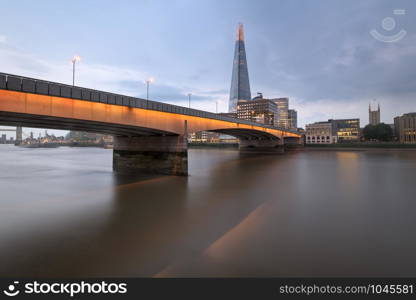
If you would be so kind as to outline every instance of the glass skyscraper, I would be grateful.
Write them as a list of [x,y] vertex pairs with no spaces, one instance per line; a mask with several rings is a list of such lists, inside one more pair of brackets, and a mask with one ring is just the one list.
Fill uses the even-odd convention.
[[297,130],[297,111],[293,109],[289,109],[288,112],[288,119],[289,129],[292,129]]
[[229,112],[237,112],[237,105],[239,100],[247,101],[251,101],[251,96],[247,63],[245,49],[244,36],[243,25],[239,24],[237,31],[237,35],[235,44],[235,48],[233,66],[231,86],[230,92],[229,107]]
[[275,126],[282,128],[288,129],[289,127],[289,99],[287,98],[272,98],[274,99],[270,99],[277,104],[278,110],[278,115],[276,119]]

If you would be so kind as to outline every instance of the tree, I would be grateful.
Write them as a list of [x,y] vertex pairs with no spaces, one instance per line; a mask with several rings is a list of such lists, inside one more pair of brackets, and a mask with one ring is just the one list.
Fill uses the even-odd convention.
[[381,123],[377,125],[366,125],[363,131],[363,134],[366,140],[391,141],[389,140],[391,140],[393,136],[393,132],[392,128],[388,125],[384,123]]

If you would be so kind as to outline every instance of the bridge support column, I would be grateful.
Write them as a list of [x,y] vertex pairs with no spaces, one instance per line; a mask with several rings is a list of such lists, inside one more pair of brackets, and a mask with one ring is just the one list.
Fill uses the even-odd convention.
[[19,145],[22,144],[23,136],[22,128],[21,126],[17,126],[16,129],[16,134],[15,145]]
[[289,137],[284,139],[284,143],[285,149],[298,149],[303,147],[304,146],[304,142],[302,137],[300,138],[295,138]]
[[114,137],[113,164],[113,170],[118,173],[134,173],[138,174],[143,173],[173,175],[179,175],[184,176],[188,175],[187,142],[184,136],[147,136],[143,137]]
[[280,153],[284,152],[283,141],[282,139],[239,139],[239,148],[240,150],[272,152]]

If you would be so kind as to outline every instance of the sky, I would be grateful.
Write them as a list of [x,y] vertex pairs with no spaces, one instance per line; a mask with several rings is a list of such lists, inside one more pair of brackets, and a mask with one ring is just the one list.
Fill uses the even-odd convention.
[[[416,110],[416,0],[369,0],[365,1],[301,0],[159,0],[126,1],[87,0],[57,1],[0,0],[3,15],[0,19],[0,72],[15,74],[71,84],[72,80],[71,58],[75,55],[82,57],[76,69],[76,85],[139,97],[146,97],[145,79],[152,77],[156,80],[150,87],[150,98],[157,101],[188,106],[188,93],[192,93],[191,104],[193,108],[215,112],[218,101],[219,112],[227,112],[232,69],[235,35],[238,23],[244,23],[246,49],[252,96],[261,91],[266,98],[289,97],[291,108],[298,110],[298,124],[301,128],[306,124],[331,118],[360,118],[362,128],[368,123],[368,104],[381,104],[381,122],[392,123],[395,116]],[[369,33],[374,29],[381,37],[376,38]],[[384,37],[397,39],[393,42],[383,42]],[[401,8],[402,14],[393,13]]]

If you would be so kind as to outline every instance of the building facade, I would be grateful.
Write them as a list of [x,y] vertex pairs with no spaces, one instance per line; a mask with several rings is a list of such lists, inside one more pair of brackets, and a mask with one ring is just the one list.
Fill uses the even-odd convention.
[[297,111],[293,109],[289,109],[288,112],[288,123],[289,129],[297,130]]
[[380,124],[380,105],[378,105],[378,109],[373,111],[371,109],[371,104],[369,104],[369,124],[372,125],[376,125]]
[[249,78],[246,55],[245,49],[243,25],[239,24],[237,31],[237,35],[235,44],[235,48],[233,66],[231,85],[230,91],[229,106],[229,112],[236,112],[238,103],[241,99],[247,101],[251,100],[251,93],[250,89]]
[[274,99],[269,99],[276,103],[278,110],[278,114],[276,119],[275,126],[278,127],[288,129],[289,127],[289,99],[287,98],[272,98]]
[[278,113],[278,109],[276,103],[268,99],[263,98],[261,94],[250,101],[239,101],[237,109],[237,118],[255,122],[263,124],[268,125],[274,126],[275,122],[275,118]]
[[416,144],[416,112],[412,113],[408,113],[401,116],[396,117],[394,120],[394,125],[395,129],[394,131],[396,136],[401,143],[412,144]]
[[332,130],[333,134],[337,136],[337,142],[356,142],[360,141],[360,121],[357,117],[353,119],[343,119],[329,120],[330,123],[331,121],[332,126]]
[[305,135],[307,144],[327,144],[347,142],[358,142],[360,139],[360,124],[359,119],[332,119],[322,122],[318,122],[311,124],[306,125],[305,130],[306,131]]
[[305,134],[306,144],[329,144],[336,143],[337,141],[337,137],[333,135],[332,129],[333,129],[332,123],[328,121],[329,122],[318,122],[311,124],[306,125],[305,130]]
[[189,134],[188,139],[189,142],[200,143],[218,143],[220,139],[220,134],[215,132],[203,131],[198,132]]

